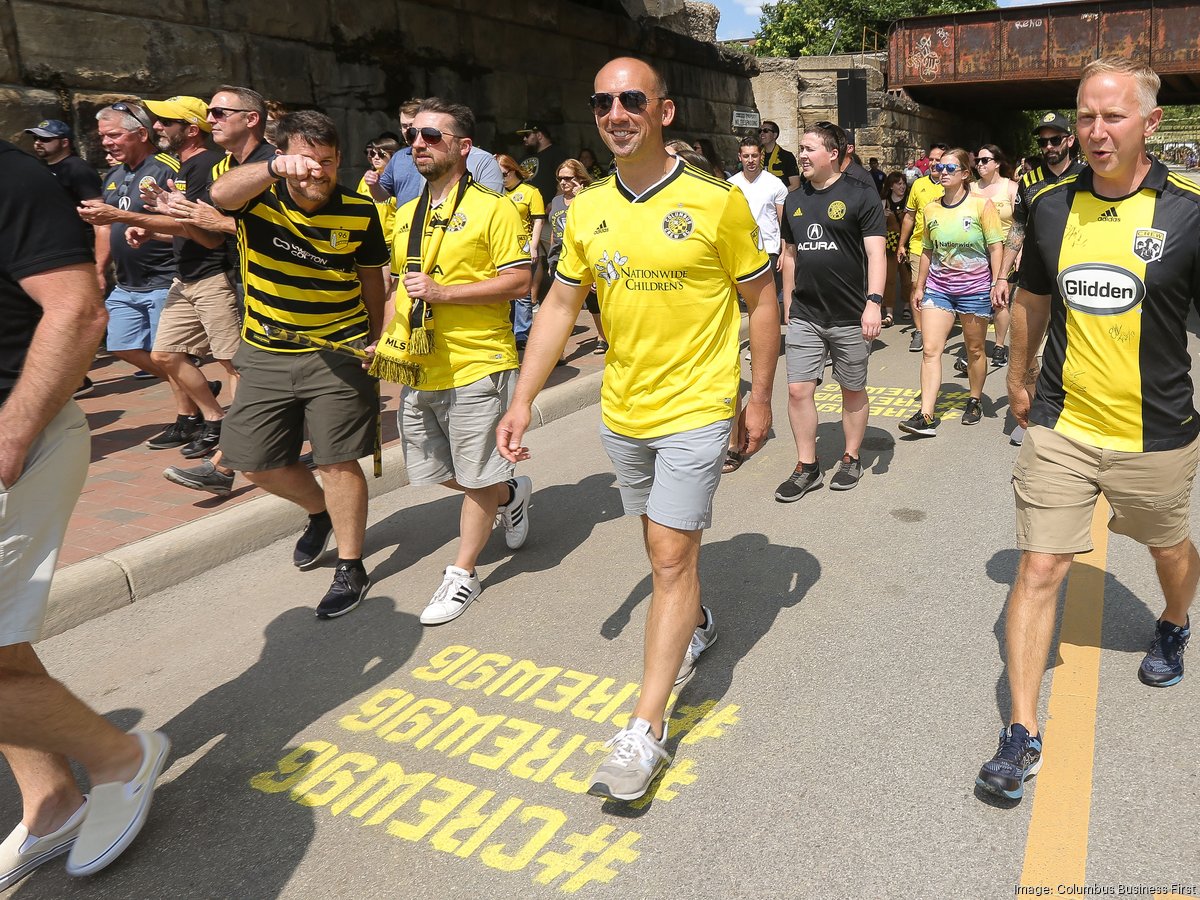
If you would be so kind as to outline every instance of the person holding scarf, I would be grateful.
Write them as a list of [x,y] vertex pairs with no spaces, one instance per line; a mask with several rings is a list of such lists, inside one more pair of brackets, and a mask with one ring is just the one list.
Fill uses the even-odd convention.
[[518,210],[509,199],[477,185],[467,172],[466,159],[472,145],[475,120],[470,108],[434,97],[423,100],[406,135],[416,166],[427,182],[420,196],[397,210],[392,236],[393,318],[376,348],[371,373],[404,386],[398,418],[405,460],[411,484],[438,484],[464,493],[458,553],[420,618],[424,625],[440,624],[457,618],[482,591],[475,566],[499,511],[509,549],[520,548],[529,534],[528,507],[533,484],[527,476],[513,477],[514,467],[496,451],[495,429],[511,402],[518,368],[517,350],[509,315],[510,298],[527,294],[532,276],[528,240]]

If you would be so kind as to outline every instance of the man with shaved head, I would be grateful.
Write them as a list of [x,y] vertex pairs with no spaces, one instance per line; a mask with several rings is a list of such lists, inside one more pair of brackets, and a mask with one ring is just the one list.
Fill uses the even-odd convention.
[[592,778],[590,794],[630,801],[645,794],[658,771],[669,762],[665,713],[670,694],[692,674],[697,658],[717,637],[711,611],[701,605],[698,560],[703,530],[708,527],[740,390],[738,291],[745,297],[750,314],[753,385],[738,424],[743,453],[752,454],[763,445],[771,424],[771,388],[778,350],[779,320],[771,262],[759,245],[758,227],[741,190],[666,153],[662,131],[674,118],[675,108],[661,74],[642,61],[623,57],[606,64],[596,76],[590,102],[600,134],[615,158],[617,172],[579,192],[569,209],[555,281],[534,323],[513,401],[496,432],[500,451],[514,463],[530,455],[521,442],[529,424],[532,402],[563,351],[588,291],[595,284],[608,343],[603,385],[601,440],[615,467],[626,515],[640,515],[654,583],[646,631],[642,690],[629,724],[609,742],[612,752]]

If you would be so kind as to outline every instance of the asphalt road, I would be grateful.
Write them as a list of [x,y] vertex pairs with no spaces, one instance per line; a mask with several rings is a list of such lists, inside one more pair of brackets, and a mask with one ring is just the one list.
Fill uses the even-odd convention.
[[[375,586],[359,610],[329,623],[312,617],[332,568],[302,573],[290,566],[291,542],[274,545],[42,644],[50,670],[122,727],[163,728],[175,744],[146,831],[119,862],[94,879],[72,880],[53,862],[10,893],[21,898],[354,898],[470,896],[948,898],[1011,898],[1022,881],[1055,897],[1084,884],[1110,894],[1155,886],[1186,897],[1200,888],[1197,675],[1161,692],[1141,686],[1135,673],[1162,601],[1146,551],[1119,536],[1072,575],[1082,646],[1065,648],[1045,683],[1071,665],[1052,695],[1065,711],[1045,724],[1047,766],[1019,805],[1000,805],[977,795],[973,780],[1008,712],[1002,669],[1002,609],[1016,561],[1002,371],[991,375],[983,424],[964,428],[953,410],[933,440],[902,438],[895,425],[913,409],[918,359],[898,327],[885,333],[871,364],[872,409],[862,484],[846,494],[820,490],[789,506],[773,501],[773,490],[795,465],[779,372],[775,440],[721,485],[701,561],[705,602],[713,608],[721,635],[674,707],[675,760],[650,803],[604,803],[583,793],[588,774],[633,703],[650,582],[636,521],[625,519],[597,434],[597,407],[531,433],[532,536],[514,555],[495,534],[479,566],[485,591],[462,619],[426,629],[416,619],[452,557],[459,502],[440,488],[404,488],[373,503],[367,545]],[[836,412],[824,411],[819,433],[819,457],[828,469],[842,453]],[[18,796],[5,778],[0,801],[15,822]],[[946,361],[945,391],[966,391]]]

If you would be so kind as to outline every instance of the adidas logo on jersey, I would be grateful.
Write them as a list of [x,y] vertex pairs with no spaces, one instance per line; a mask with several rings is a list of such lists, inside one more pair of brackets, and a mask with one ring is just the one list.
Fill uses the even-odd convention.
[[1120,218],[1115,207],[1110,207],[1098,217],[1097,221],[1114,222],[1121,222]]
[[595,230],[593,234],[596,235],[604,234],[608,232],[608,228],[605,220],[602,220]]

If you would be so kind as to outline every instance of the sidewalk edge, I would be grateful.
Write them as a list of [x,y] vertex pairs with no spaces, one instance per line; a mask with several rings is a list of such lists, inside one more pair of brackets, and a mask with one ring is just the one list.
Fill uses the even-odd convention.
[[[300,531],[303,511],[281,498],[267,495],[60,569],[54,575],[42,639],[52,637],[100,616]],[[594,372],[542,391],[533,405],[531,430],[598,403],[602,372]],[[360,462],[368,473],[369,494],[372,498],[409,484],[400,446],[384,450],[384,476],[380,479],[371,478],[366,460]]]

